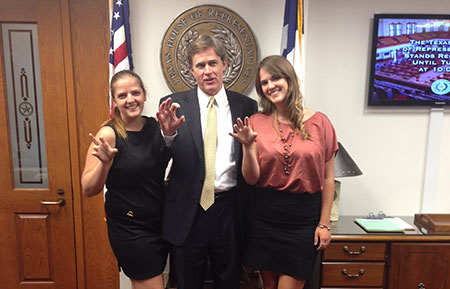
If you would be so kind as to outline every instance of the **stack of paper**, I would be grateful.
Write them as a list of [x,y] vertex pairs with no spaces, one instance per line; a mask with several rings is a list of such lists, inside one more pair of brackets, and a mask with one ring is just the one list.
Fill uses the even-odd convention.
[[355,219],[355,222],[362,227],[365,231],[370,232],[403,232],[406,230],[414,230],[414,227],[407,223],[400,218],[396,217],[394,218],[372,219],[359,218]]
[[395,218],[389,218],[389,219],[404,230],[409,231],[415,231],[415,228],[411,225],[402,219],[398,217],[393,217]]

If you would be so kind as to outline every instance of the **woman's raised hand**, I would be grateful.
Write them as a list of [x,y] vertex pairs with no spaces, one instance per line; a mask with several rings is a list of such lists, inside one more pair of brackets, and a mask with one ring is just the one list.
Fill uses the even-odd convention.
[[156,114],[159,124],[160,122],[160,127],[164,134],[164,135],[169,136],[174,135],[177,130],[185,121],[185,116],[181,116],[179,119],[176,114],[176,110],[180,108],[180,105],[177,103],[171,103],[171,98],[169,98],[162,102],[159,107],[159,111]]
[[244,121],[244,122],[239,118],[237,118],[237,123],[233,125],[233,126],[235,133],[229,133],[231,136],[237,139],[244,145],[249,145],[253,144],[257,136],[257,132],[254,132],[250,126],[249,125],[249,118],[245,116]]
[[106,142],[103,136],[99,136],[97,140],[93,134],[89,133],[89,135],[92,141],[93,145],[93,150],[92,155],[93,155],[99,159],[102,163],[109,163],[114,157],[118,150],[117,148],[112,148],[107,141]]

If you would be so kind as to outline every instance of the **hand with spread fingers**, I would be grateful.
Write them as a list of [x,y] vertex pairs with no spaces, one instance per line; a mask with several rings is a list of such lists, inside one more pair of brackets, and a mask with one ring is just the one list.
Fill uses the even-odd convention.
[[239,118],[237,118],[237,124],[234,124],[233,127],[235,131],[235,133],[230,133],[231,136],[237,139],[244,145],[249,145],[253,144],[258,134],[252,130],[252,129],[249,125],[249,118],[245,116],[244,121],[244,122]]
[[169,98],[162,102],[159,107],[159,111],[156,114],[158,121],[160,124],[161,129],[166,136],[171,136],[175,134],[177,130],[185,121],[184,115],[178,118],[175,111],[181,107],[178,103],[171,103],[171,98]]
[[112,148],[109,144],[104,138],[104,136],[99,136],[98,141],[92,133],[88,133],[92,141],[93,145],[93,150],[92,155],[93,155],[99,159],[102,163],[108,163],[113,159],[115,155],[118,151],[117,148]]

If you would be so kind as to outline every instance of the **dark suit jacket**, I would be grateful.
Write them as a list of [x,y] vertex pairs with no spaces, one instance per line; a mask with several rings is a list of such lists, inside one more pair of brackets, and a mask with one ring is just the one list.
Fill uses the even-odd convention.
[[[205,175],[205,169],[202,132],[200,117],[200,111],[197,93],[197,88],[188,91],[176,93],[162,98],[161,102],[171,97],[173,102],[179,103],[181,107],[177,112],[178,116],[185,115],[186,122],[178,129],[178,134],[172,147],[172,153],[173,163],[169,178],[168,190],[166,194],[162,233],[163,238],[176,246],[180,246],[184,243],[191,228],[197,210]],[[248,97],[235,92],[226,90],[231,112],[233,124],[239,116],[242,120],[245,116],[249,116],[257,111],[257,102]],[[241,173],[241,165],[242,157],[241,144],[235,139],[234,143],[235,147],[235,155],[238,187],[237,200],[233,203],[237,206],[235,211],[242,212],[245,210],[245,200],[239,191],[246,186]],[[230,132],[232,129],[232,124],[230,124]]]

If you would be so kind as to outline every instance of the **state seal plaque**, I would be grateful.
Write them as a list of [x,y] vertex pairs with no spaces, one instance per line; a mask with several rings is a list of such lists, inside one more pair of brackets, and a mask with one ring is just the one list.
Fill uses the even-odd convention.
[[215,5],[201,5],[189,9],[181,13],[171,24],[164,35],[161,46],[160,60],[164,76],[172,92],[176,92],[185,91],[194,88],[196,84],[195,78],[191,75],[187,58],[186,49],[187,45],[201,34],[206,34],[214,36],[222,41],[227,51],[227,61],[228,65],[224,74],[223,81],[226,88],[240,93],[244,93],[252,82],[254,77],[258,60],[258,50],[256,44],[255,38],[248,24],[238,15],[232,11],[224,7]]

